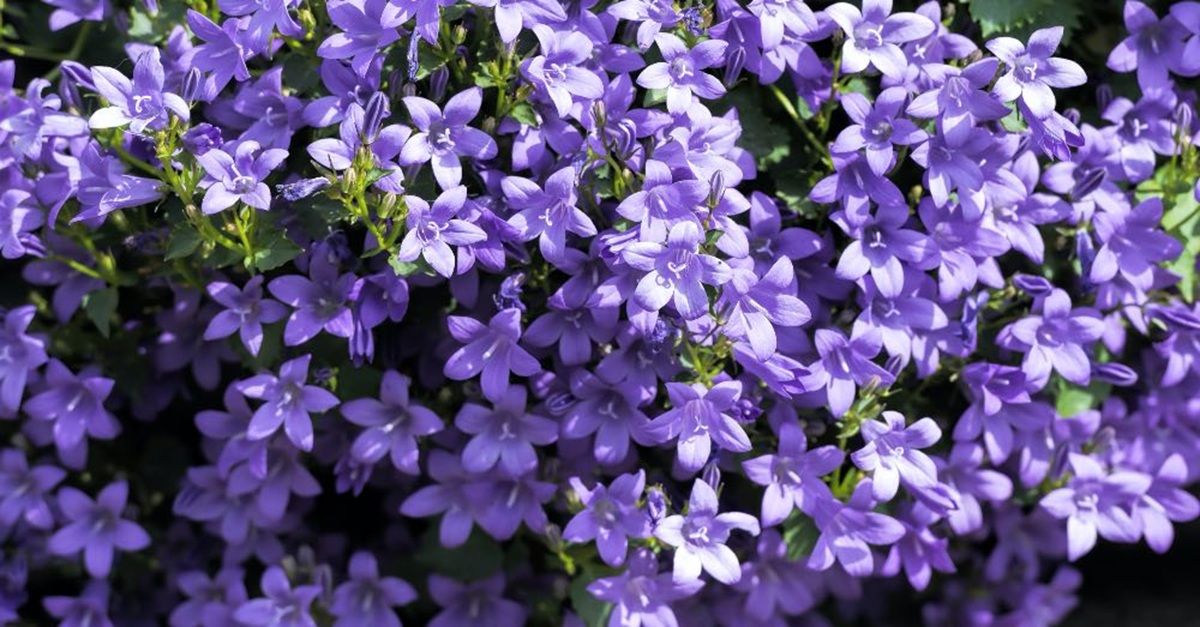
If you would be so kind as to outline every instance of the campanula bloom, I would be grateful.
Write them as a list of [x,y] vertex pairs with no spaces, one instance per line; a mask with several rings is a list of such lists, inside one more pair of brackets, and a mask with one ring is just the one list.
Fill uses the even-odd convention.
[[994,89],[1003,102],[1011,102],[1019,97],[1034,115],[1041,119],[1049,116],[1055,107],[1056,101],[1052,88],[1062,89],[1079,86],[1086,82],[1087,77],[1080,64],[1067,59],[1052,56],[1058,47],[1063,35],[1063,28],[1059,26],[1035,31],[1030,35],[1027,47],[1012,37],[1000,37],[990,40],[986,48],[1007,65],[1007,72],[997,79]]
[[563,530],[563,538],[568,541],[579,543],[595,542],[602,560],[610,566],[619,567],[624,563],[628,549],[628,539],[647,539],[651,533],[651,524],[649,516],[638,504],[645,489],[645,474],[643,470],[635,474],[624,474],[619,476],[608,486],[599,483],[589,490],[576,476],[570,479],[572,487],[585,508],[571,519]]
[[448,320],[449,330],[454,339],[463,344],[446,362],[444,368],[445,375],[454,380],[462,381],[481,375],[481,386],[485,397],[494,402],[501,402],[509,392],[509,373],[527,377],[541,371],[541,364],[518,344],[521,334],[520,310],[513,308],[500,311],[494,315],[486,326],[473,318],[462,316],[450,316]]
[[669,516],[659,521],[654,530],[655,537],[674,549],[673,581],[681,583],[698,580],[704,571],[723,584],[733,584],[741,579],[741,571],[737,556],[726,544],[732,530],[741,530],[753,535],[758,535],[760,531],[758,521],[750,515],[739,512],[719,512],[717,493],[703,479],[696,479],[693,485],[686,513]]
[[138,551],[150,545],[150,537],[141,526],[123,517],[129,491],[128,484],[122,480],[105,486],[94,500],[75,488],[65,487],[58,492],[58,503],[66,523],[49,538],[48,547],[51,553],[61,556],[70,556],[83,553],[85,570],[93,577],[102,578],[109,576],[115,551]]
[[327,390],[306,383],[312,355],[305,355],[281,364],[279,375],[264,374],[253,376],[238,383],[237,387],[244,396],[265,402],[255,411],[246,435],[253,440],[267,439],[283,426],[289,440],[298,448],[309,452],[313,446],[312,413],[324,413],[338,405],[338,398]]
[[352,447],[352,454],[363,463],[372,464],[389,455],[391,463],[399,471],[413,475],[419,474],[419,450],[416,438],[431,435],[443,430],[443,422],[433,411],[410,399],[411,379],[393,370],[388,370],[383,375],[380,386],[379,399],[369,397],[347,401],[338,409],[348,421],[365,428],[356,438]]

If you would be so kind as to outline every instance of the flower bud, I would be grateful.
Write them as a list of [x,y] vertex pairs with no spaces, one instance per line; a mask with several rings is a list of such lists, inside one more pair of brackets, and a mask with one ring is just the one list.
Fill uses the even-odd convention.
[[1062,114],[1065,119],[1069,121],[1072,125],[1076,126],[1082,121],[1082,113],[1077,109],[1072,107],[1065,110]]
[[1086,287],[1092,285],[1087,277],[1090,275],[1092,265],[1096,254],[1095,245],[1089,233],[1085,230],[1081,230],[1076,233],[1075,250],[1081,265],[1081,276]]
[[1107,170],[1102,167],[1086,168],[1077,172],[1076,181],[1070,192],[1071,201],[1077,201],[1087,196],[1098,189],[1105,182],[1107,175]]
[[1120,363],[1111,362],[1109,363],[1103,363],[1093,364],[1092,369],[1092,375],[1098,380],[1122,387],[1128,387],[1136,384],[1138,380],[1138,374],[1132,368]]
[[720,489],[722,477],[721,471],[715,459],[706,464],[703,469],[701,475],[701,479],[716,491]]
[[1160,320],[1166,324],[1167,328],[1182,330],[1200,330],[1200,316],[1191,310],[1181,305],[1156,308],[1150,313],[1153,320]]
[[1186,136],[1190,134],[1194,118],[1193,105],[1189,103],[1183,102],[1176,106],[1174,111],[1173,120],[1182,133]]
[[646,500],[648,513],[653,522],[657,522],[668,516],[669,506],[668,501],[660,486],[653,486],[647,489],[647,495]]
[[443,65],[434,70],[430,76],[430,99],[436,102],[440,102],[445,95],[448,82],[450,77],[450,73],[447,67]]
[[1038,297],[1048,295],[1054,288],[1053,284],[1048,280],[1043,277],[1020,273],[1014,276],[1013,281],[1014,285],[1031,296]]
[[729,55],[725,67],[723,82],[727,88],[731,88],[737,81],[744,68],[746,60],[745,50],[741,47],[736,47]]
[[184,78],[181,96],[187,103],[193,103],[200,99],[203,85],[203,76],[201,72],[198,68],[193,67],[189,69]]
[[182,137],[183,148],[195,156],[200,156],[213,149],[222,145],[223,139],[220,129],[208,123],[201,123],[188,129]]
[[304,179],[290,183],[280,184],[276,186],[276,191],[285,201],[294,202],[310,196],[330,186],[330,181],[324,177],[316,177],[314,178]]
[[96,89],[89,69],[76,61],[62,61],[60,68],[63,78],[86,90],[93,91]]
[[419,37],[414,33],[410,39],[409,45],[406,52],[406,73],[409,81],[416,81],[419,68]]
[[1104,112],[1114,99],[1114,93],[1111,85],[1104,83],[1097,87],[1095,96],[1096,100],[1097,108],[1100,112]]
[[364,144],[372,144],[378,137],[382,124],[383,119],[390,115],[390,112],[386,96],[380,92],[376,92],[369,98],[365,108],[363,124],[361,131],[361,138]]
[[725,177],[722,170],[716,170],[710,179],[710,188],[707,200],[709,207],[716,207],[724,196],[726,189]]

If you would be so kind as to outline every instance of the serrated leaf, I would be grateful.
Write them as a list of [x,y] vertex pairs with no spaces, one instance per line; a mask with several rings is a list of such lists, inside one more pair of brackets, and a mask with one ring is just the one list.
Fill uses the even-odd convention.
[[739,89],[729,94],[728,100],[737,110],[738,118],[742,127],[742,135],[738,143],[752,154],[761,168],[765,168],[780,162],[791,154],[791,139],[788,129],[770,120],[764,113],[763,103],[757,91],[748,89]]
[[1025,24],[1039,12],[1040,6],[1040,0],[971,0],[968,6],[972,19],[980,25],[984,37],[989,37],[998,33],[1005,33]]
[[277,232],[272,238],[260,244],[261,248],[255,250],[252,262],[255,268],[262,273],[279,267],[294,259],[301,252],[301,248]]
[[539,125],[537,114],[529,103],[523,102],[513,107],[510,114],[517,121],[525,125],[535,127]]
[[430,530],[415,555],[415,560],[438,573],[459,580],[470,581],[482,579],[497,571],[501,566],[503,559],[503,552],[498,544],[476,528],[464,544],[455,548],[444,548],[436,537],[436,530]]
[[109,287],[104,289],[92,292],[85,296],[83,304],[86,315],[92,321],[103,337],[108,338],[110,334],[110,324],[118,304],[119,296],[116,287]]
[[596,598],[587,590],[587,586],[593,581],[599,577],[599,573],[591,572],[586,572],[573,580],[570,587],[570,597],[572,605],[581,620],[589,627],[602,627],[607,624],[613,606]]
[[186,225],[181,225],[172,231],[168,242],[164,259],[168,261],[187,257],[194,253],[202,241],[202,239],[198,232]]

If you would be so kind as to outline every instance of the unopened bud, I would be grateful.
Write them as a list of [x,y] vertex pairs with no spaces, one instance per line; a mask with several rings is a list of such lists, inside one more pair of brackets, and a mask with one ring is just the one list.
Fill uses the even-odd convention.
[[1016,274],[1013,279],[1014,285],[1031,296],[1038,297],[1048,295],[1054,288],[1053,284],[1048,280],[1040,276],[1025,274]]
[[710,179],[710,188],[707,200],[709,207],[716,207],[725,194],[726,188],[725,177],[722,170],[716,170]]
[[719,490],[721,486],[722,473],[715,459],[706,464],[703,469],[701,475],[701,479],[715,491]]
[[448,68],[443,65],[434,70],[430,76],[430,98],[436,102],[441,101],[445,94],[450,75]]
[[200,99],[203,82],[203,76],[199,69],[192,67],[188,71],[184,78],[181,96],[186,102],[193,103]]
[[382,124],[383,119],[390,115],[390,112],[386,96],[380,92],[375,92],[368,100],[364,112],[364,118],[361,133],[362,142],[368,145],[373,143],[378,137]]
[[723,83],[727,88],[731,88],[737,81],[745,66],[746,58],[745,50],[741,47],[736,47],[730,54],[726,63],[723,79]]
[[1111,85],[1104,83],[1096,88],[1096,101],[1098,110],[1102,112],[1105,111],[1114,99],[1114,93]]
[[1113,362],[1111,363],[1094,364],[1092,368],[1092,375],[1097,379],[1117,386],[1128,387],[1136,384],[1138,380],[1138,374],[1131,368],[1123,364]]
[[1107,172],[1105,168],[1101,167],[1086,169],[1078,173],[1075,184],[1071,189],[1070,196],[1073,201],[1077,201],[1087,196],[1098,189],[1106,180]]

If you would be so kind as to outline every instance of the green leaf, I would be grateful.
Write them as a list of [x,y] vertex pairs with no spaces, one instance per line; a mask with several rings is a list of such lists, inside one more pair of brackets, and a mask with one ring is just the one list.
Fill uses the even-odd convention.
[[510,114],[513,118],[522,124],[535,127],[540,125],[536,113],[530,104],[526,102],[522,102],[513,107]]
[[787,128],[773,122],[764,112],[764,104],[758,91],[750,89],[739,89],[729,94],[728,100],[737,110],[738,118],[742,127],[742,134],[738,144],[753,154],[760,168],[765,168],[780,162],[791,154],[791,136]]
[[259,248],[254,251],[253,265],[259,272],[265,272],[279,267],[292,260],[301,252],[301,248],[289,240],[279,231],[273,231],[272,236],[267,241],[258,244]]
[[87,294],[84,298],[84,305],[85,313],[98,329],[103,337],[108,338],[110,334],[110,322],[116,311],[119,297],[116,287],[109,287],[104,289]]
[[572,581],[569,592],[572,605],[581,620],[589,627],[604,627],[607,623],[612,610],[612,605],[599,600],[587,591],[587,586],[592,582],[602,576],[599,572],[588,570]]
[[1010,31],[1025,24],[1041,10],[1041,0],[970,0],[969,9],[971,17],[981,26],[984,37],[989,37],[994,34]]
[[168,261],[187,257],[194,253],[202,241],[200,234],[189,226],[185,224],[181,224],[171,232],[164,259]]
[[419,272],[421,268],[419,264],[401,261],[395,256],[391,256],[388,260],[389,265],[393,270],[397,276],[406,277],[411,276]]
[[452,549],[444,548],[436,537],[437,529],[431,529],[426,535],[415,555],[415,559],[433,571],[455,579],[464,580],[476,580],[484,578],[495,572],[502,566],[503,554],[499,545],[479,530],[475,529],[464,544]]
[[1111,385],[1104,383],[1095,382],[1085,388],[1077,387],[1062,381],[1055,402],[1056,412],[1064,418],[1071,418],[1091,409],[1098,407],[1109,394],[1111,390]]
[[793,514],[784,524],[782,538],[787,548],[787,556],[789,560],[797,561],[811,554],[812,550],[815,545],[820,533],[814,521],[807,516]]

